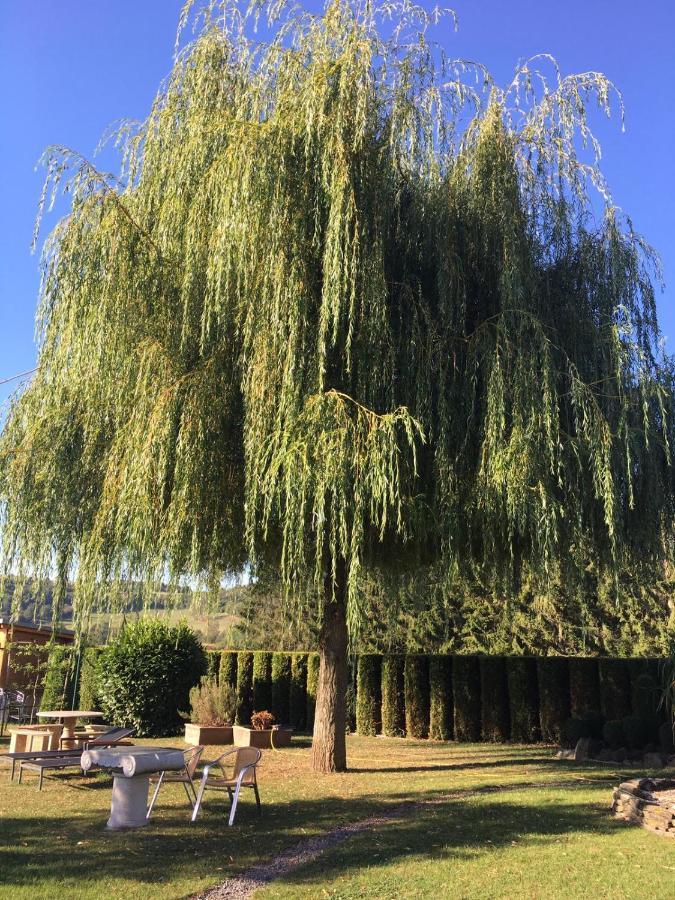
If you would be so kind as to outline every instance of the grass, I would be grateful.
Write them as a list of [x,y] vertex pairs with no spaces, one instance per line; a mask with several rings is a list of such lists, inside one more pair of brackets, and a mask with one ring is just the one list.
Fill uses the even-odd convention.
[[[260,778],[264,817],[258,819],[248,793],[241,802],[235,827],[226,828],[224,796],[208,793],[200,820],[193,826],[181,786],[164,788],[150,826],[132,834],[104,830],[110,799],[110,778],[57,775],[48,779],[41,794],[32,778],[21,786],[0,775],[0,897],[25,898],[176,898],[188,896],[270,857],[305,837],[318,835],[338,825],[389,810],[406,800],[435,800],[373,832],[354,836],[303,868],[257,893],[260,898],[524,897],[529,898],[673,897],[675,881],[675,843],[613,820],[608,813],[612,787],[624,774],[619,770],[552,761],[550,748],[448,744],[396,739],[350,737],[349,741],[350,773],[321,778],[310,775],[308,741],[300,739],[290,750],[265,753]],[[215,758],[219,748],[208,748],[207,757]]]

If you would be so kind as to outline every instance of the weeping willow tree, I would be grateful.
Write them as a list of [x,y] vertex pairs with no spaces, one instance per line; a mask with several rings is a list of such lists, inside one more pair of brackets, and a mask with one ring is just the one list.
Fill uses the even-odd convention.
[[653,253],[612,205],[587,112],[588,104],[621,107],[612,85],[596,72],[562,78],[550,58],[521,65],[512,84],[501,90],[479,66],[450,60],[430,37],[437,17],[409,4],[331,1],[317,17],[276,3],[213,2],[203,8],[184,7],[179,32],[192,21],[195,36],[181,48],[145,122],[121,124],[115,138],[122,151],[121,173],[113,178],[67,148],[50,148],[43,206],[64,187],[72,206],[45,242],[38,321],[39,367],[31,386],[14,400],[0,442],[4,567],[34,578],[76,579],[74,604],[81,623],[91,607],[133,585],[198,578],[212,585],[244,567],[278,572],[297,614],[319,614],[321,662],[313,752],[317,771],[345,769],[345,695],[349,636],[359,632],[359,572],[436,565],[447,578],[518,587],[524,577],[545,583],[572,579],[589,565],[615,572],[629,561],[655,565],[669,555],[673,515],[671,366],[661,353],[655,306]]

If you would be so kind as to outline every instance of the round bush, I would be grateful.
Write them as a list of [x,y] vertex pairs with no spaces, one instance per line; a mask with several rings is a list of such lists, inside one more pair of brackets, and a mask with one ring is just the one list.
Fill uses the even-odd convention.
[[206,658],[200,642],[192,630],[184,622],[175,627],[155,619],[146,619],[126,626],[117,638],[101,654],[98,668],[97,691],[104,714],[115,725],[134,728],[137,736],[157,736],[175,734],[181,729],[183,722],[180,712],[189,709],[189,691],[206,672]]
[[632,749],[642,749],[650,740],[650,729],[649,724],[642,716],[632,715],[623,718],[622,723],[625,740],[628,747]]

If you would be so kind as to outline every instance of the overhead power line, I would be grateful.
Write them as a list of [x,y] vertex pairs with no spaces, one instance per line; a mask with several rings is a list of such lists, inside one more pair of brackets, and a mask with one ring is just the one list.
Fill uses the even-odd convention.
[[37,371],[37,367],[30,370],[16,374],[0,380],[0,385],[2,385],[26,376],[30,375]]

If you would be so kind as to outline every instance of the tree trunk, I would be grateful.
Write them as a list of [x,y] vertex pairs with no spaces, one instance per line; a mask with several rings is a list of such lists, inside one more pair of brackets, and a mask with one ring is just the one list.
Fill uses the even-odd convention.
[[324,773],[346,771],[346,694],[348,679],[348,666],[347,657],[348,637],[346,621],[344,567],[339,567],[337,582],[334,587],[330,578],[326,579],[326,592],[324,612],[319,642],[320,663],[315,712],[312,752],[313,771]]

